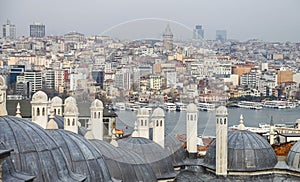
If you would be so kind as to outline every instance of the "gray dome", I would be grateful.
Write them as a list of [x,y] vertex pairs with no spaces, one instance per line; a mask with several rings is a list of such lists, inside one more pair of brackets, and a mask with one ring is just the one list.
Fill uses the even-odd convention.
[[2,144],[0,146],[0,150],[4,148],[12,149],[14,150],[9,158],[9,160],[13,161],[13,166],[16,170],[30,175],[35,176],[34,181],[77,181],[83,181],[86,177],[82,175],[73,173],[68,166],[67,161],[64,154],[62,150],[51,136],[46,133],[46,131],[36,124],[21,118],[9,116],[2,116],[0,119],[0,140]]
[[63,150],[69,163],[72,170],[77,173],[87,176],[86,181],[111,181],[110,175],[108,169],[104,160],[101,153],[87,140],[83,137],[72,132],[64,130],[47,130],[47,133],[53,137],[58,144]]
[[158,108],[154,109],[154,110],[152,114],[152,117],[165,117],[165,114],[163,109],[161,108]]
[[296,171],[300,171],[300,143],[299,141],[297,142],[292,146],[286,159],[287,164],[292,168],[298,170]]
[[193,103],[191,103],[187,105],[187,107],[186,112],[190,113],[191,112],[197,112],[198,110],[197,106]]
[[131,138],[127,138],[120,140],[118,140],[119,147],[124,149],[128,151],[132,151],[136,153],[144,159],[146,163],[149,163],[156,175],[157,179],[166,179],[174,177],[176,173],[173,168],[172,161],[172,160],[169,154],[159,145],[151,140],[145,138],[137,137],[129,137]]
[[48,102],[48,97],[46,93],[42,91],[37,91],[39,92],[34,93],[32,97],[32,102],[30,103],[44,103]]
[[[273,169],[277,162],[277,158],[275,153],[273,149],[266,139],[255,133],[245,130],[236,130],[232,131],[229,131],[228,136],[228,171],[257,171],[262,170]],[[208,150],[204,159],[204,166],[215,169],[216,167],[216,143],[215,139],[210,146]]]
[[180,166],[184,165],[184,160],[186,157],[186,153],[183,147],[182,141],[181,143],[175,136],[171,135],[167,135],[165,138],[165,144],[164,148],[166,152],[170,155],[172,159],[172,163],[174,167]]
[[124,182],[140,181],[147,182],[157,181],[155,174],[152,169],[150,165],[145,162],[144,159],[134,152],[131,151],[129,152],[121,148],[117,148],[114,146],[104,141],[93,139],[94,140],[90,140],[94,146],[100,150],[103,155],[104,158],[109,169],[111,176],[116,179],[121,180]]

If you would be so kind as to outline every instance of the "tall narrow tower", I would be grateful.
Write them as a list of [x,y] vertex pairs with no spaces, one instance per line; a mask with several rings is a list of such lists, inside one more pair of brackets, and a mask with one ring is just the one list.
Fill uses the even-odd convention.
[[163,147],[164,149],[164,136],[165,132],[164,129],[165,119],[165,115],[163,109],[159,108],[156,108],[153,112],[152,116],[153,130],[153,141],[157,143]]
[[216,113],[216,174],[219,175],[227,175],[227,158],[228,154],[227,149],[227,132],[228,120],[227,118],[228,114],[227,109],[225,106],[221,106],[217,108]]
[[[77,106],[76,101],[75,99],[69,99],[68,98],[65,100],[66,104],[65,103],[64,114],[64,129],[75,133],[78,133],[78,115],[79,115]],[[71,101],[69,102],[66,101]],[[75,103],[74,101],[75,100]]]
[[32,107],[32,121],[37,124],[41,126],[42,128],[46,129],[46,128],[48,121],[48,107],[49,103],[47,94],[46,93],[42,91],[39,91],[34,94],[33,94],[31,103]]
[[95,138],[96,139],[103,140],[104,131],[103,122],[103,102],[97,99],[93,101],[90,108],[91,114],[90,123],[91,121],[91,130]]
[[0,76],[0,97],[2,98],[0,98],[2,102],[3,107],[6,109],[6,93],[7,87],[6,82],[3,76]]
[[144,108],[140,108],[138,111],[137,117],[138,123],[138,129],[139,137],[143,137],[149,139],[149,113],[148,109]]
[[57,96],[56,96],[52,98],[51,103],[51,107],[53,108],[54,114],[55,115],[62,116],[63,114],[62,112],[63,102],[61,98]]
[[197,106],[194,104],[192,103],[187,106],[186,114],[187,120],[187,125],[186,123],[187,129],[187,150],[189,154],[189,158],[196,159],[197,157],[197,125],[198,119],[197,115],[198,111]]
[[163,34],[163,46],[166,50],[171,51],[173,48],[173,34],[171,30],[170,25],[168,24]]

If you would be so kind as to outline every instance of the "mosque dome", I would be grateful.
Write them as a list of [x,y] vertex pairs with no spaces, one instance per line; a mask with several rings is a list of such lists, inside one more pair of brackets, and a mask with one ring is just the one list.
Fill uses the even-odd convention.
[[86,177],[77,173],[73,173],[70,169],[64,154],[61,148],[52,137],[48,135],[46,131],[36,124],[27,120],[21,118],[10,116],[0,116],[0,149],[13,149],[13,152],[11,152],[11,156],[6,159],[12,161],[14,169],[17,171],[28,174],[28,175],[35,176],[34,181],[83,181]]
[[69,162],[71,170],[76,173],[81,174],[87,177],[86,181],[111,181],[110,175],[107,166],[101,153],[87,140],[83,137],[79,135],[69,131],[63,130],[47,130],[46,132],[53,138],[62,149],[66,157]]
[[63,102],[61,98],[57,96],[56,96],[52,98],[51,103],[53,107],[61,107],[63,104]]
[[134,152],[130,151],[127,151],[119,147],[117,148],[114,146],[104,141],[93,139],[91,140],[90,140],[93,145],[100,150],[102,154],[109,169],[111,176],[116,179],[121,180],[124,182],[139,181],[148,182],[157,181],[156,176],[152,169],[150,165],[145,162],[144,159]]
[[43,103],[48,102],[48,97],[46,93],[42,91],[37,91],[37,92],[33,94],[31,103]]
[[154,110],[152,114],[152,117],[165,117],[165,114],[163,109],[161,108],[158,108],[154,109]]
[[77,103],[75,98],[71,96],[69,96],[69,97],[65,99],[65,105],[67,105],[71,103],[75,104],[76,106]]
[[191,103],[187,105],[186,113],[187,112],[197,112],[198,110],[197,106],[193,103]]
[[143,116],[149,116],[149,110],[146,108],[139,108],[138,111],[137,116],[140,116],[138,115]]
[[[228,132],[228,171],[257,171],[262,170],[273,169],[277,162],[277,158],[275,153],[273,149],[266,139],[259,135],[255,133],[245,130],[235,130]],[[215,169],[216,167],[216,143],[215,139],[210,146],[208,150],[204,159],[204,166]]]
[[175,172],[172,164],[172,160],[169,154],[158,144],[149,139],[138,137],[129,137],[131,138],[127,138],[120,140],[118,140],[118,144],[120,148],[122,148],[128,151],[132,151],[136,153],[144,159],[146,163],[150,165],[152,168],[158,180],[159,179],[166,179],[174,177],[177,173]]
[[167,151],[172,159],[172,162],[174,167],[181,166],[184,164],[184,160],[186,156],[186,153],[183,147],[183,145],[175,136],[171,135],[167,135],[165,138],[165,143],[164,141],[165,146],[164,147],[165,151]]
[[100,99],[95,99],[91,104],[91,108],[99,109],[103,109],[103,105],[102,101],[98,100]]
[[293,169],[297,169],[295,170],[300,171],[300,143],[299,141],[297,142],[292,146],[286,159],[287,165],[291,167]]
[[78,114],[78,109],[76,105],[74,104],[69,104],[65,106],[64,111],[64,115],[69,115]]

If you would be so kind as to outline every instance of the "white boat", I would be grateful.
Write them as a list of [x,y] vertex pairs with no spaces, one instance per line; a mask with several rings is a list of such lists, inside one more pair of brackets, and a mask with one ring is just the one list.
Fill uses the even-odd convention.
[[187,107],[187,104],[185,104],[181,102],[177,102],[175,103],[176,107],[176,111],[180,111],[178,112],[182,111],[186,111]]
[[205,103],[198,103],[197,106],[198,104],[198,109],[201,111],[211,111],[215,110],[215,104]]
[[176,111],[176,105],[173,103],[164,103],[164,109],[167,111]]
[[287,101],[265,101],[263,106],[269,108],[283,109],[290,108],[294,108],[296,107],[296,103]]
[[115,110],[121,111],[125,111],[126,109],[125,103],[121,102],[117,102],[114,107]]
[[262,109],[262,105],[260,103],[256,102],[245,101],[241,101],[239,102],[238,102],[237,106],[243,108],[254,109],[258,110]]

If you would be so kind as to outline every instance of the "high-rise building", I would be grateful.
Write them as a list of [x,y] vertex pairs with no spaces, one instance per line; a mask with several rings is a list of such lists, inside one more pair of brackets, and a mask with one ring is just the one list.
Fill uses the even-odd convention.
[[218,40],[222,42],[228,41],[227,40],[227,31],[225,30],[216,30],[216,38],[217,42]]
[[36,37],[40,38],[41,37],[45,37],[45,25],[40,23],[33,23],[35,24],[31,24],[30,27],[30,37]]
[[12,39],[16,39],[16,29],[15,25],[11,24],[12,23],[8,20],[7,19],[7,23],[3,25],[2,26],[2,37]]
[[193,38],[196,39],[204,39],[204,30],[202,26],[203,25],[196,25],[193,33]]
[[170,24],[168,24],[163,34],[163,46],[166,50],[171,51],[173,48],[173,34],[169,25]]

